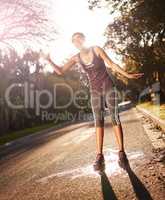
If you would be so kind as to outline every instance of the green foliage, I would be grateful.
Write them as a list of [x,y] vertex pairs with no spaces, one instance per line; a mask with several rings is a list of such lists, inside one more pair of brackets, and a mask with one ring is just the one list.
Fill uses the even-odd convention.
[[11,132],[6,134],[1,137],[0,138],[0,145],[1,145],[14,140],[28,135],[31,134],[33,134],[45,129],[49,128],[53,126],[55,126],[55,124],[53,123],[48,123],[46,124],[45,124],[37,126],[30,128],[26,128],[22,130],[18,131]]
[[[126,70],[133,72],[144,72],[145,74],[143,80],[139,82],[139,89],[148,86],[157,81],[161,82],[161,92],[165,94],[165,35],[165,5],[164,0],[126,0],[106,0],[107,6],[110,10],[110,13],[118,12],[119,17],[115,18],[114,22],[108,25],[105,34],[107,37],[107,42],[105,46],[115,48],[116,52],[123,55],[123,60],[126,65]],[[104,0],[91,0],[89,1],[91,9],[102,4]]]

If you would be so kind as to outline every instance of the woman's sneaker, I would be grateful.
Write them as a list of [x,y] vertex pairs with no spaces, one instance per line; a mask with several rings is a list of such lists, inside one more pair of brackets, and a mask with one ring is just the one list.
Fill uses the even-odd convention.
[[104,170],[105,168],[105,164],[104,155],[100,153],[98,155],[97,153],[96,159],[93,165],[94,170],[97,171]]
[[119,151],[119,158],[118,163],[121,168],[125,169],[129,166],[129,162],[126,154],[124,151]]

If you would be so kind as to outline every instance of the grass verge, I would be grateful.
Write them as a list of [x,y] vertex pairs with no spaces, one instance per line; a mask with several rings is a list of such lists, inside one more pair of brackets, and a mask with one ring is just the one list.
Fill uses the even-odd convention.
[[5,135],[1,137],[0,138],[0,145],[1,145],[14,140],[28,135],[37,133],[39,131],[55,126],[56,125],[52,122],[50,123],[49,123],[33,127],[24,129],[19,131],[10,132]]
[[146,102],[144,103],[138,104],[138,106],[145,109],[149,111],[154,115],[158,117],[163,120],[165,120],[165,104],[157,105],[152,104],[152,102]]

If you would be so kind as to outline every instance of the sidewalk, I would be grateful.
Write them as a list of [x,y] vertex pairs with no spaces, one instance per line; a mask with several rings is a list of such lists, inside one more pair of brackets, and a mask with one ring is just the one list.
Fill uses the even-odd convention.
[[159,117],[155,115],[150,111],[146,109],[139,106],[136,106],[137,110],[141,112],[147,117],[151,119],[155,125],[159,127],[165,132],[165,120],[160,119]]

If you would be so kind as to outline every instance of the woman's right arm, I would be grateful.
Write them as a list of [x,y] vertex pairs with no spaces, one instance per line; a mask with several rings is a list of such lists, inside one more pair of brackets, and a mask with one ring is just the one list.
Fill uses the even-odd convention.
[[62,75],[68,70],[75,64],[76,64],[76,56],[74,56],[70,58],[67,63],[66,63],[62,66],[60,67],[53,62],[50,58],[49,56],[47,59],[47,61],[54,67],[54,71],[59,75]]

